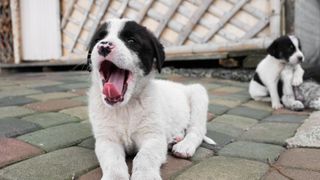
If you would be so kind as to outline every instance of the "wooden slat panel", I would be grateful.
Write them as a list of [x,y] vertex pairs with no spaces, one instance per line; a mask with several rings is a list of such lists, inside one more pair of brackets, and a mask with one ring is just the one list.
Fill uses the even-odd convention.
[[71,0],[70,2],[69,0],[68,6],[66,12],[63,17],[61,24],[61,25],[62,30],[65,26],[67,22],[67,20],[70,16],[73,10],[74,6],[75,0]]
[[196,11],[192,16],[189,21],[187,25],[184,26],[182,31],[178,37],[178,40],[176,42],[177,45],[181,45],[187,38],[191,32],[193,28],[199,20],[201,17],[205,12],[209,6],[209,4],[213,1],[211,0],[203,0],[202,4],[199,7]]
[[[260,19],[262,19],[266,17],[266,15],[262,12],[258,10],[251,5],[250,4],[246,4],[243,8],[243,10],[244,10],[250,14],[254,15],[255,16]],[[226,0],[235,4],[239,1],[237,0]]]
[[139,9],[140,13],[138,15],[136,19],[136,22],[139,23],[142,21],[145,16],[145,14],[146,14],[148,10],[151,6],[154,1],[152,0],[148,0],[145,4],[142,9]]
[[247,31],[245,35],[244,36],[240,38],[240,40],[252,38],[253,37],[266,27],[269,22],[269,18],[265,19],[262,20],[254,26],[251,30]]
[[249,1],[247,0],[240,0],[231,10],[230,12],[226,14],[221,18],[219,23],[215,25],[211,30],[210,28],[209,34],[208,32],[204,38],[203,37],[202,43],[204,43],[206,42],[213,37],[214,34],[216,33],[234,16],[239,10],[241,8]]

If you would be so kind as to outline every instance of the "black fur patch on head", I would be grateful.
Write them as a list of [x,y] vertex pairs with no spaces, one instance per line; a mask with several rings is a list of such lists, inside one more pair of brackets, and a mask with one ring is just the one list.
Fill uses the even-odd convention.
[[96,31],[91,39],[88,47],[87,62],[87,66],[89,71],[91,71],[91,54],[93,49],[97,42],[98,42],[102,39],[106,37],[108,33],[107,29],[108,25],[107,23],[104,23],[100,25]]
[[[141,61],[141,67],[146,75],[149,74],[153,67],[154,63],[156,63],[156,66],[159,72],[161,72],[161,68],[164,62],[165,58],[164,49],[162,45],[153,34],[149,31],[143,26],[140,25],[133,21],[129,21],[127,22],[126,22],[122,30],[119,35],[119,37],[125,44],[128,48],[137,53],[138,56]],[[156,59],[156,61],[153,60]]]
[[296,48],[293,43],[289,37],[290,36],[282,36],[273,41],[273,42],[267,49],[267,53],[272,56],[278,59],[283,59],[287,61],[289,61],[290,56],[296,52]]

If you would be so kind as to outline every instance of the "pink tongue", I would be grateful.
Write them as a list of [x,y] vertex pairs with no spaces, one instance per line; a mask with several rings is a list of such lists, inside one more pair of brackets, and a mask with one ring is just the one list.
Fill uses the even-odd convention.
[[103,94],[104,94],[109,98],[117,98],[121,96],[122,94],[125,77],[125,70],[118,70],[114,72],[110,75],[110,76],[108,81],[104,84],[103,90]]

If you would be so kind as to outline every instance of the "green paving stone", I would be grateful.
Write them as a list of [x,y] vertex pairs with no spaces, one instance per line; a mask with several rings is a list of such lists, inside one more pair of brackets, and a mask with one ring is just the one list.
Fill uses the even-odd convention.
[[94,149],[95,145],[95,140],[92,136],[91,138],[89,138],[81,142],[78,146],[90,149]]
[[5,97],[0,99],[0,107],[7,106],[15,106],[22,105],[35,102],[37,100],[30,98],[29,98],[22,96],[12,96],[14,97],[8,96],[10,97]]
[[255,109],[250,108],[246,107],[237,107],[232,109],[227,112],[229,114],[241,116],[247,117],[260,120],[270,115],[271,113],[272,112],[266,111]]
[[191,160],[194,161],[201,161],[210,157],[214,155],[214,152],[210,149],[209,149],[202,147],[198,147],[195,153],[192,157]]
[[207,124],[207,128],[208,130],[217,132],[221,133],[226,134],[233,137],[237,137],[242,134],[244,130],[240,128],[235,126],[232,126],[229,124],[217,122],[214,122],[214,120]]
[[261,178],[267,171],[269,167],[268,165],[261,162],[247,160],[243,159],[227,157],[219,156],[215,156],[217,157],[212,157],[197,164],[186,170],[181,174],[176,177],[175,180],[197,180],[195,179],[204,180],[215,180],[213,179],[222,180],[222,179],[229,180],[257,180]]
[[220,99],[212,98],[214,99],[210,99],[210,104],[215,104],[229,107],[230,108],[236,107],[237,106],[243,103],[239,100],[232,100]]
[[40,90],[45,93],[56,92],[62,92],[70,90],[68,88],[64,88],[60,86],[56,85],[54,86],[46,86],[33,88],[39,90]]
[[227,145],[222,149],[219,151],[219,155],[226,156],[236,157],[240,158],[244,158],[254,160],[262,161],[266,163],[270,162],[274,162],[278,157],[279,155],[285,148],[275,145],[266,144],[251,142],[242,141],[238,141]]
[[235,93],[239,92],[243,90],[243,88],[236,87],[230,86],[225,86],[223,87],[217,88],[212,91],[213,93],[217,92],[215,93],[221,93],[219,92],[226,93]]
[[85,104],[88,104],[88,96],[81,96],[77,97],[71,98],[73,100],[78,101]]
[[216,150],[220,149],[221,148],[227,144],[228,144],[233,141],[234,141],[235,138],[229,135],[215,131],[211,130],[208,129],[207,133],[206,135],[215,141],[218,144],[215,146],[210,146],[205,143],[202,143],[201,146],[209,149]]
[[85,120],[89,118],[88,115],[88,107],[86,106],[80,106],[82,107],[77,107],[66,109],[59,112],[63,113],[76,117],[80,118],[81,120]]
[[270,112],[274,110],[272,108],[270,102],[267,102],[257,101],[252,100],[242,105],[243,106],[249,107],[250,108],[262,110],[266,111],[270,111]]
[[208,108],[209,110],[209,112],[213,113],[215,115],[220,115],[226,112],[226,111],[230,108],[222,105],[210,104]]
[[42,93],[41,91],[32,89],[28,89],[19,87],[20,88],[16,88],[11,90],[1,91],[0,94],[0,98],[2,98],[10,96],[23,96],[27,95],[36,94]]
[[[251,118],[241,117],[240,116],[224,114],[224,115],[218,117],[213,120],[212,123],[218,122],[221,123],[227,124],[234,127],[239,128],[243,130],[247,130],[248,129],[254,125],[259,121],[256,120]],[[209,125],[211,123],[210,121]]]
[[250,100],[250,97],[240,94],[230,94],[226,95],[208,95],[211,97],[209,98],[215,100],[215,99],[219,100],[223,100],[238,101],[242,103],[246,102]]
[[35,132],[20,136],[17,138],[31,144],[32,144],[41,148],[48,152],[51,151],[70,146],[77,144],[85,139],[89,138],[92,135],[90,126],[86,124],[74,123],[70,124],[67,124],[53,127]]
[[20,86],[30,88],[38,87],[47,86],[57,85],[61,84],[60,82],[48,80],[38,80],[30,79],[26,81],[21,81],[19,82]]
[[44,128],[49,128],[47,127],[55,126],[68,123],[78,122],[81,120],[77,118],[63,113],[58,113],[50,112],[48,113],[35,114],[33,115],[28,116],[21,118],[24,120],[35,123]]
[[251,128],[250,130],[244,133],[241,137],[241,139],[246,140],[248,140],[258,142],[269,143],[273,144],[284,145],[285,144],[285,140],[294,135],[296,130],[300,125],[299,124],[289,123],[280,123],[270,122],[266,122],[264,123],[260,123]]
[[50,100],[53,99],[68,98],[77,96],[77,95],[72,93],[66,92],[51,92],[53,93],[48,93],[33,95],[27,97],[35,99],[42,101]]
[[9,106],[7,107],[1,107],[0,110],[0,119],[8,117],[16,117],[23,116],[34,113],[35,111],[22,107],[13,106]]
[[0,119],[0,137],[15,137],[21,135],[38,130],[41,127],[34,123],[25,121],[15,118],[9,117],[11,118],[8,118]]
[[303,121],[309,117],[307,116],[302,116],[294,115],[286,114],[288,115],[282,114],[275,114],[277,115],[273,115],[268,117],[264,119],[263,120],[263,121],[270,122],[279,122],[296,123],[300,123],[305,122]]
[[95,156],[94,151],[86,149],[79,147],[72,147],[64,149],[58,150],[53,152],[41,155],[12,165],[0,170],[0,179],[33,180],[58,180],[73,179],[73,176],[78,176],[98,166],[98,162]]

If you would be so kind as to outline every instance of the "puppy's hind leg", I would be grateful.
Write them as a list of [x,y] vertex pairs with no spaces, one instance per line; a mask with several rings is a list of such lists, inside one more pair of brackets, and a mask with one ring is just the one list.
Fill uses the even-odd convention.
[[[186,92],[189,99],[190,109],[190,122],[188,127],[186,131],[186,135],[183,140],[179,142],[173,146],[172,151],[174,155],[182,158],[186,158],[190,157],[195,153],[196,149],[201,143],[205,139],[207,140],[205,136],[206,132],[207,113],[208,107],[208,97],[206,89],[202,86],[198,84],[194,84],[186,87]],[[213,143],[215,141],[207,141]]]
[[320,97],[316,99],[311,101],[309,104],[309,107],[315,109],[316,110],[320,110]]

